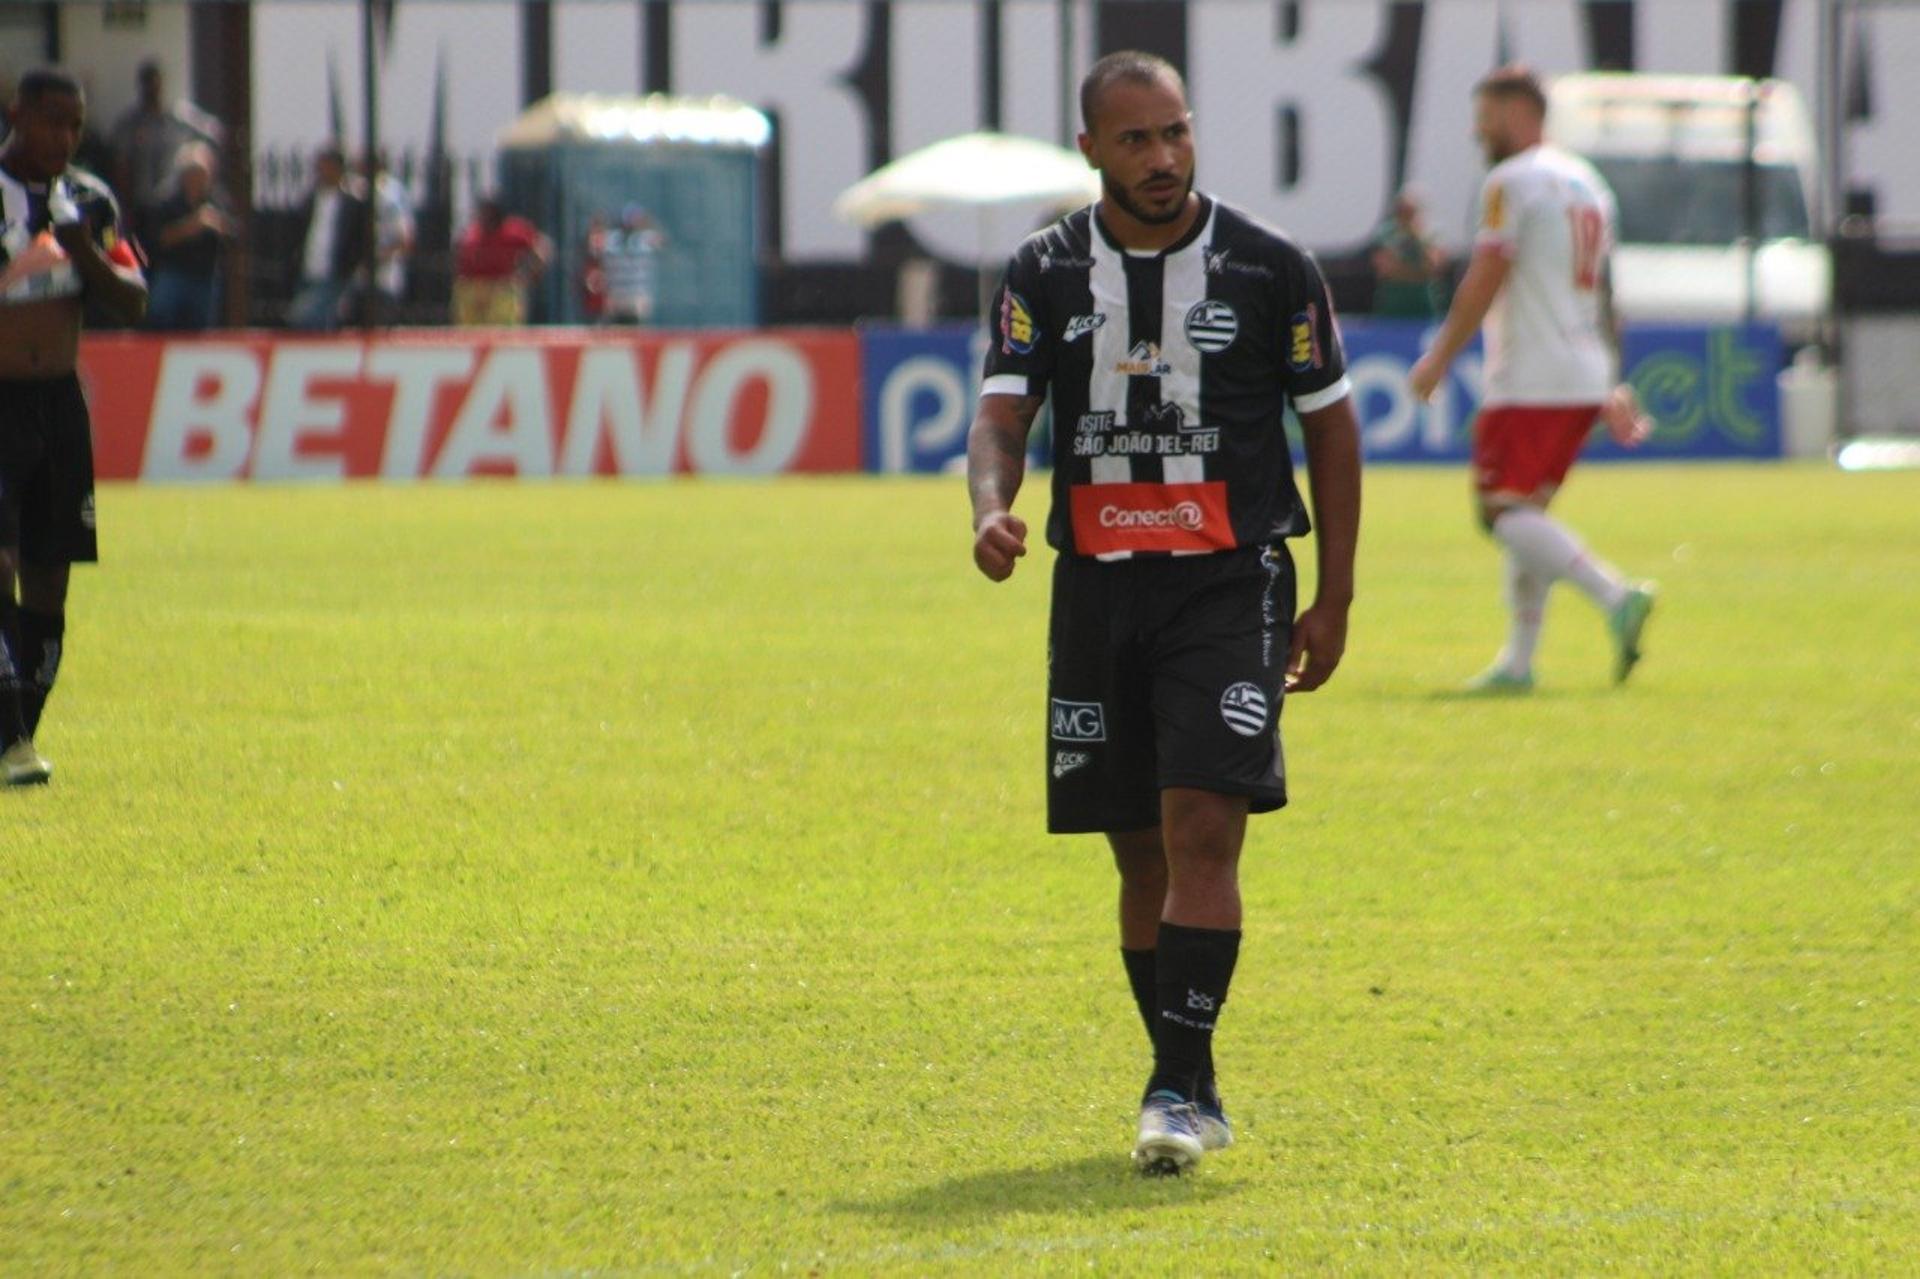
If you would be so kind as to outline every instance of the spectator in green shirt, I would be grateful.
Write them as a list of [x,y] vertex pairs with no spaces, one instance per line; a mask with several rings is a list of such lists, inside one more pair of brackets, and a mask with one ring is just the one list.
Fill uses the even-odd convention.
[[1406,187],[1396,195],[1391,216],[1382,223],[1372,239],[1371,262],[1377,278],[1372,313],[1386,317],[1435,318],[1445,306],[1444,286],[1447,258],[1427,227],[1422,200],[1416,188]]

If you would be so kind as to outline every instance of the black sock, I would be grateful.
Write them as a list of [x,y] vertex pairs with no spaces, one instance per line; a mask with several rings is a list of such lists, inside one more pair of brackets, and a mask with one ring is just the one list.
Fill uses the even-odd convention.
[[1197,928],[1161,923],[1156,958],[1158,994],[1154,1069],[1147,1091],[1171,1091],[1190,1101],[1199,1096],[1201,1079],[1211,1080],[1211,1036],[1226,998],[1239,947],[1241,931]]
[[24,682],[23,663],[18,659],[22,651],[18,630],[18,608],[9,594],[0,594],[0,751],[28,735],[22,716],[21,693]]
[[63,647],[64,615],[21,609],[18,615],[20,694],[20,710],[26,734],[31,737],[37,733],[41,716],[58,674]]
[[1136,1004],[1151,1045],[1153,1040],[1158,1001],[1156,970],[1156,952],[1154,948],[1130,949],[1123,946],[1120,952]]

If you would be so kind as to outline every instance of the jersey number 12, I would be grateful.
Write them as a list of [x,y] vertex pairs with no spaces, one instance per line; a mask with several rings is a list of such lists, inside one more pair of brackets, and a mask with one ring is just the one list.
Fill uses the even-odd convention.
[[1597,288],[1600,264],[1605,240],[1605,219],[1600,209],[1589,204],[1568,209],[1572,240],[1575,288],[1582,291],[1590,291]]

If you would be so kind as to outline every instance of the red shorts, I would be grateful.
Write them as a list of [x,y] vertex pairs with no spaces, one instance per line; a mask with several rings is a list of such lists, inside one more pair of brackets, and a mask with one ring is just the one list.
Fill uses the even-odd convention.
[[1531,406],[1505,405],[1482,409],[1475,419],[1472,460],[1476,487],[1480,493],[1509,493],[1529,495],[1543,488],[1560,486],[1598,418],[1599,404],[1567,406]]

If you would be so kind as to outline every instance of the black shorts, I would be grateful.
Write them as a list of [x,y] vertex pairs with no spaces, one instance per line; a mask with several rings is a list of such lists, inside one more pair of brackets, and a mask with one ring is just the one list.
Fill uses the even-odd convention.
[[42,380],[0,380],[0,546],[18,548],[21,560],[32,565],[97,561],[93,460],[89,413],[78,379],[70,374]]
[[1273,811],[1287,802],[1279,722],[1296,595],[1293,561],[1284,543],[1197,556],[1141,558],[1109,562],[1062,553],[1055,562],[1049,655],[1048,828],[1053,833],[1128,831],[1159,825],[1161,789],[1181,786],[1250,798],[1251,812]]

